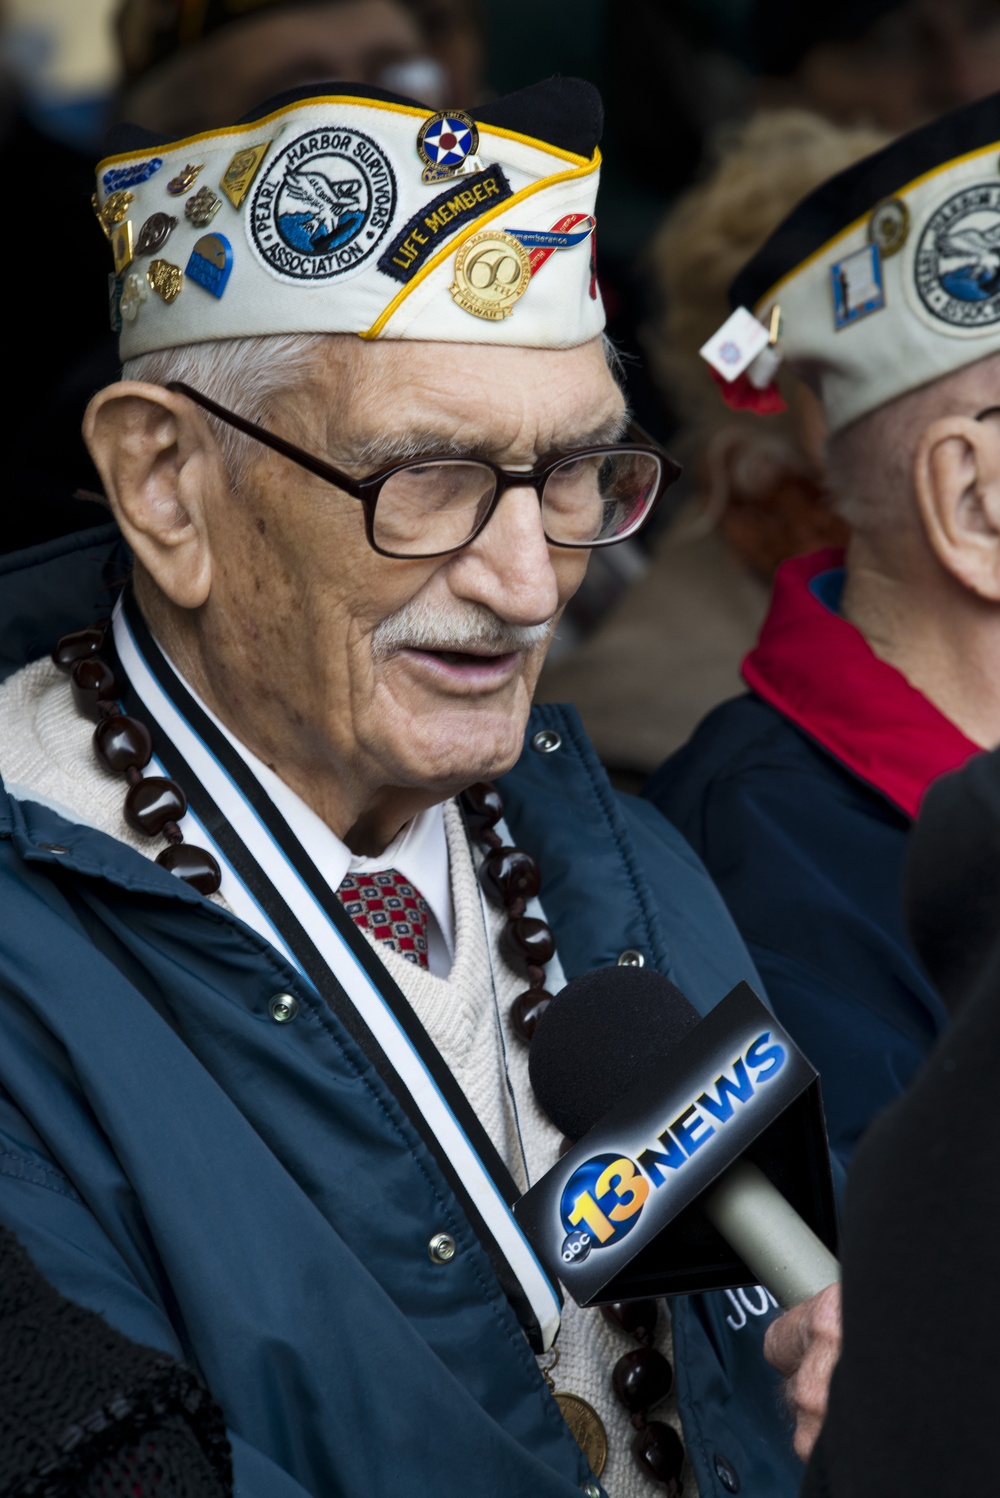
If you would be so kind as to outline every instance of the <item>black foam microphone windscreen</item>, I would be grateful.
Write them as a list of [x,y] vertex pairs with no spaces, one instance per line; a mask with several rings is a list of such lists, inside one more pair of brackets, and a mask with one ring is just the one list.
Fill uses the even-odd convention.
[[594,970],[571,980],[548,1007],[538,1023],[529,1052],[529,1076],[534,1093],[547,1116],[569,1138],[576,1141],[656,1063],[670,1056],[684,1036],[699,1022],[700,1015],[679,988],[657,972],[638,967],[614,966]]

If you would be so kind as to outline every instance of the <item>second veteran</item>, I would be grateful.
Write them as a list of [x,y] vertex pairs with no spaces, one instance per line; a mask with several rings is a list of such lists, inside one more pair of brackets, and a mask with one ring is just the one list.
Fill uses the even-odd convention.
[[[827,550],[783,564],[760,638],[743,665],[749,693],[720,706],[654,776],[644,792],[687,834],[711,870],[764,977],[776,1011],[820,1071],[832,1148],[845,1166],[870,1123],[912,1080],[949,1021],[947,1011],[904,926],[903,878],[914,821],[932,784],[1000,741],[1000,254],[1000,94],[994,94],[898,139],[824,183],[798,205],[735,279],[730,298],[761,344],[777,337],[737,379],[754,384],[779,357],[823,401],[833,506],[852,531],[846,552]],[[800,1307],[775,1327],[769,1347],[802,1392],[799,1446],[806,1451],[816,1432],[837,1337],[832,1295],[813,1311]],[[707,350],[738,373],[737,347],[722,342]],[[807,1344],[821,1365],[815,1380],[797,1366]],[[731,400],[751,393],[729,378]]]
[[243,1498],[389,1494],[452,1498],[499,1492],[545,1498],[653,1492],[794,1494],[800,1475],[763,1353],[764,1294],[684,1300],[624,1321],[565,1305],[519,1231],[510,1204],[557,1159],[561,1140],[532,1097],[526,1062],[534,1021],[566,977],[621,961],[659,968],[706,1010],[755,969],[704,869],[655,807],[613,793],[570,708],[530,709],[544,651],[593,549],[635,533],[676,468],[632,434],[606,349],[592,253],[601,102],[589,85],[560,78],[464,117],[349,84],[282,96],[234,127],[180,142],[125,128],[98,172],[97,208],[115,258],[110,309],[120,324],[123,378],[93,397],[85,428],[115,524],[6,561],[2,584],[0,734],[0,1213],[53,1284],[133,1338],[188,1362],[224,1408]]

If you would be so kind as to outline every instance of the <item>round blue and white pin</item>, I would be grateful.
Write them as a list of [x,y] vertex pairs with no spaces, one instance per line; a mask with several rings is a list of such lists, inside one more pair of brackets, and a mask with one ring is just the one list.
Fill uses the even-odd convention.
[[478,129],[472,118],[460,111],[436,113],[423,122],[417,137],[416,149],[424,165],[422,180],[426,183],[437,182],[462,173],[468,158],[475,157],[479,142]]

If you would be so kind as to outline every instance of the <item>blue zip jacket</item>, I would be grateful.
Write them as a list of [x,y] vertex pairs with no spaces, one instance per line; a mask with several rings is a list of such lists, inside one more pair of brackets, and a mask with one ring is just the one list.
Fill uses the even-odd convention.
[[[202,1376],[227,1414],[240,1498],[350,1498],[405,1490],[411,1498],[466,1498],[480,1494],[565,1498],[594,1482],[475,1236],[431,1155],[350,1037],[299,974],[253,930],[120,841],[0,791],[0,1214],[61,1292],[98,1311],[129,1337],[181,1358]],[[509,826],[541,862],[545,906],[568,977],[610,962],[634,947],[706,1011],[743,977],[760,987],[750,958],[698,859],[653,806],[613,793],[571,709],[549,706],[534,713],[527,734],[554,727],[564,743],[557,754],[526,753],[502,783]],[[703,1498],[735,1492],[792,1498],[801,1477],[760,1340],[771,1307],[752,1293],[676,1299],[673,1310],[680,1411]],[[61,633],[106,615],[128,564],[112,526],[5,559],[0,570],[0,666],[4,675],[47,652]],[[426,1244],[440,1230],[453,1235],[459,1250],[447,1266],[431,1263]],[[279,992],[299,1000],[293,1023],[274,1024],[268,1002]]]

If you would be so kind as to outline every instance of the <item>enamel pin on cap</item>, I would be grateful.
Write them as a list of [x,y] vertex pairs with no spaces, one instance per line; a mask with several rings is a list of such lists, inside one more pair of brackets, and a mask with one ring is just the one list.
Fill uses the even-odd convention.
[[193,247],[184,272],[186,278],[194,282],[217,298],[223,295],[232,270],[233,254],[229,240],[221,234],[213,233],[201,237]]
[[482,164],[477,155],[479,144],[479,133],[475,122],[462,111],[433,114],[420,128],[416,142],[417,152],[424,164],[421,181],[427,184],[442,182],[457,176],[482,170]]

